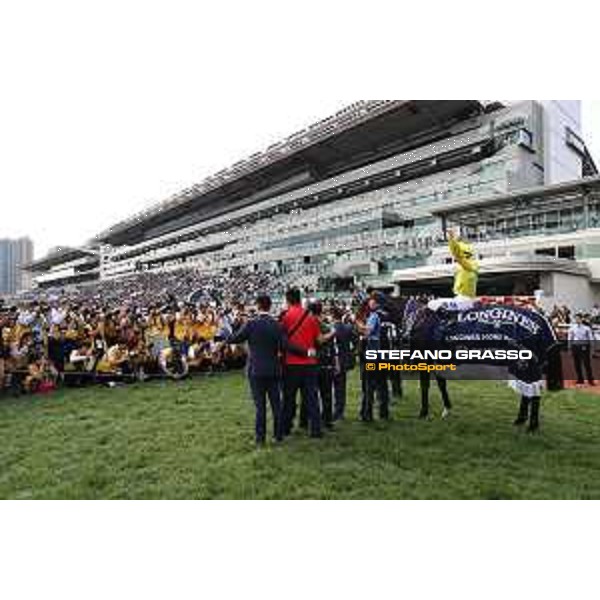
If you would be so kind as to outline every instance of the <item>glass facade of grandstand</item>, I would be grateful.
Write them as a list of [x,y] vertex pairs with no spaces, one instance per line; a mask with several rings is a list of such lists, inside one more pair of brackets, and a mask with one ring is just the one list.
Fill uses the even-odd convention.
[[463,228],[463,234],[471,240],[477,242],[483,242],[508,238],[520,238],[526,236],[535,236],[572,233],[586,229],[594,229],[600,227],[600,192],[586,196],[580,195],[574,204],[569,203],[562,207],[558,206],[552,206],[540,207],[535,205],[516,207],[509,216],[498,214],[475,225],[468,225]]
[[[104,248],[101,269],[104,277],[109,278],[139,271],[191,266],[210,271],[224,271],[234,269],[267,270],[317,286],[319,279],[342,277],[384,277],[395,270],[424,263],[435,245],[441,241],[441,228],[431,212],[437,205],[453,199],[491,197],[515,189],[543,183],[540,105],[526,102],[497,113],[485,114],[458,127],[461,132],[328,181],[298,189],[241,211],[129,247]],[[399,180],[396,184],[369,190],[381,175]],[[367,190],[360,194],[361,185]]]

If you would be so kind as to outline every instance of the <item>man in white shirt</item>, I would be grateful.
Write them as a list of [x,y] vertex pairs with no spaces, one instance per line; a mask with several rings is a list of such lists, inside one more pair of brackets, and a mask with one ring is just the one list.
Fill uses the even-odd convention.
[[584,370],[590,385],[595,385],[591,362],[591,348],[594,341],[594,336],[592,328],[583,321],[582,315],[576,315],[575,323],[570,326],[568,334],[569,344],[571,348],[573,356],[575,369],[577,374],[577,385],[584,385]]
[[59,326],[62,325],[65,320],[66,316],[66,311],[59,308],[60,307],[53,306],[50,311],[50,315],[49,320],[51,325],[55,325]]

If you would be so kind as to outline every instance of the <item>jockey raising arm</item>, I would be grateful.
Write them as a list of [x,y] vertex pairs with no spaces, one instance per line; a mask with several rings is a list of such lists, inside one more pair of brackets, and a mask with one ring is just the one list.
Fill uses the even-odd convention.
[[477,296],[477,287],[479,268],[478,262],[474,254],[474,251],[471,245],[457,238],[453,232],[449,232],[449,249],[458,266],[455,276],[453,289],[455,296],[475,299]]
[[448,232],[450,252],[457,263],[453,290],[454,298],[441,298],[429,301],[428,306],[431,310],[436,311],[443,307],[451,311],[462,311],[470,309],[476,301],[477,297],[477,288],[479,269],[479,265],[471,245],[464,241],[459,239],[453,232]]

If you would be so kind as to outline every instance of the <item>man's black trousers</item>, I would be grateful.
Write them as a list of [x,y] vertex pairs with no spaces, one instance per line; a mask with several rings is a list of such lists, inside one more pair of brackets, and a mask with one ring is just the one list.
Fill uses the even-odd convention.
[[373,409],[376,395],[379,403],[379,414],[381,419],[387,420],[389,417],[389,391],[387,377],[383,374],[379,374],[374,372],[364,371],[363,390],[360,416],[363,421],[373,421]]
[[336,420],[344,419],[347,399],[347,371],[343,370],[334,374],[333,379],[335,405],[333,418]]
[[297,395],[300,391],[302,404],[305,409],[311,437],[317,437],[321,436],[321,414],[318,390],[318,367],[310,365],[288,365],[285,370],[284,379],[283,428],[284,435],[289,435],[293,429],[297,408]]
[[577,384],[584,384],[584,369],[588,381],[590,384],[594,383],[594,378],[591,363],[591,351],[589,345],[574,345],[572,351],[573,352],[574,364],[578,379]]
[[326,367],[319,367],[318,386],[321,403],[322,413],[322,423],[329,427],[333,421],[333,387],[334,369]]
[[250,376],[249,381],[250,387],[256,410],[255,430],[257,443],[264,443],[266,439],[267,403],[267,398],[270,403],[273,419],[274,438],[279,441],[283,438],[282,423],[282,408],[280,384],[280,379],[276,377],[260,377]]

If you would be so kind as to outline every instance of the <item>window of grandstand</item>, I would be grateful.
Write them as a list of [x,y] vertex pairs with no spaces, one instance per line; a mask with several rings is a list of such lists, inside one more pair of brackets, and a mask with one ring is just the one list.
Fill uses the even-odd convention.
[[541,256],[545,256],[556,257],[556,249],[554,248],[541,248],[535,250],[535,254]]
[[575,246],[568,246],[564,247],[559,247],[558,250],[558,257],[563,259],[574,260],[575,260],[576,256],[575,255]]

